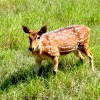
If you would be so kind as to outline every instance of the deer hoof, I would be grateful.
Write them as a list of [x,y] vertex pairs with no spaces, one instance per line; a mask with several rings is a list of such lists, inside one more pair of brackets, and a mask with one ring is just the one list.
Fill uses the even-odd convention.
[[55,71],[53,71],[53,72],[55,76],[57,72]]

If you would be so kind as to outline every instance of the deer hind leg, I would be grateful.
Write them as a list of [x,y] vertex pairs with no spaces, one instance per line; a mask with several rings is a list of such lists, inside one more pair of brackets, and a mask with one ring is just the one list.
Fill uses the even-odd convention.
[[87,47],[88,47],[87,45],[86,47],[82,47],[84,48],[80,50],[85,54],[85,55],[89,57],[91,66],[92,66],[92,70],[94,73],[94,68],[93,57],[92,53],[91,53]]
[[55,56],[53,60],[54,64],[54,68],[53,71],[54,75],[56,75],[58,68],[58,63],[59,57],[57,55],[56,58]]
[[74,54],[80,58],[81,62],[83,62],[85,55],[79,50],[75,51]]

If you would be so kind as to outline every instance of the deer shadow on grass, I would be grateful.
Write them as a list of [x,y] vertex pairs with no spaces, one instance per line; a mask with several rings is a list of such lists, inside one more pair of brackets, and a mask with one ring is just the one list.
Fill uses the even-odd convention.
[[[24,83],[30,81],[31,79],[35,79],[36,80],[38,76],[34,71],[33,68],[33,64],[32,66],[28,66],[30,67],[26,69],[22,68],[19,69],[15,72],[14,72],[7,77],[4,81],[0,83],[0,90],[3,90],[1,91],[6,90],[11,86],[14,85],[16,85],[21,82],[22,83]],[[49,74],[53,65],[51,65],[53,64],[49,62],[49,63],[45,65],[45,63],[43,64],[41,68],[42,68],[42,73],[41,77],[45,78],[49,78]],[[46,68],[44,68],[44,65],[48,67]]]
[[[19,68],[21,69],[19,69],[15,72],[14,72],[11,74],[1,83],[0,88],[2,91],[8,89],[10,86],[15,85],[16,85],[20,82],[22,82],[22,83],[30,81],[32,79],[36,79],[38,75],[33,71],[33,66],[31,66],[27,69]],[[41,68],[42,72],[41,70],[41,75],[38,76],[41,77],[45,79],[49,79],[52,75],[53,77],[53,63],[50,61],[44,61],[42,64]],[[61,59],[59,62],[59,65],[58,70],[59,70],[65,73],[67,70],[74,70],[75,69],[74,64],[71,60],[69,63],[69,60],[68,60],[64,58],[65,59]],[[69,66],[71,67],[66,67],[66,65]],[[76,63],[77,64],[80,62]]]
[[35,80],[36,76],[36,75],[33,70],[33,67],[28,67],[30,68],[26,69],[21,68],[19,69],[15,72],[14,72],[7,77],[0,85],[0,88],[2,91],[7,89],[12,85],[16,85],[20,82],[24,83],[24,82],[28,81],[29,77],[30,79],[34,78]]

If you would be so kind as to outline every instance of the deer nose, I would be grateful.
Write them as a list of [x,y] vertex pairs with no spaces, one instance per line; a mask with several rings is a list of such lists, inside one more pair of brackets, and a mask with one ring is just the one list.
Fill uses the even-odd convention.
[[34,48],[29,48],[30,51],[34,50]]

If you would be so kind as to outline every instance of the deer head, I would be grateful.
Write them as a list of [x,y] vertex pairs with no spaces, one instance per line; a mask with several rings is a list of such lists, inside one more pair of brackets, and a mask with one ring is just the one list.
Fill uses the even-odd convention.
[[47,26],[43,26],[39,31],[37,30],[32,30],[25,26],[21,26],[23,27],[23,30],[24,32],[29,34],[29,39],[30,43],[29,50],[31,51],[35,51],[39,49],[40,39],[41,36],[44,32],[45,34],[47,30]]

